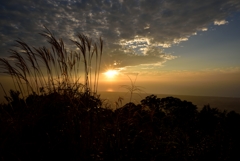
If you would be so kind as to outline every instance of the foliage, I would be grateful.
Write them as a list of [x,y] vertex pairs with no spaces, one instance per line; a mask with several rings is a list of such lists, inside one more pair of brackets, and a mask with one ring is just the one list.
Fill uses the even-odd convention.
[[11,91],[8,104],[0,104],[0,157],[4,160],[55,160],[59,159],[70,160],[170,160],[184,160],[199,161],[208,159],[215,160],[232,160],[239,159],[238,151],[240,142],[239,135],[240,115],[233,111],[227,113],[226,111],[220,111],[207,105],[198,111],[195,105],[190,102],[184,101],[174,97],[158,98],[154,95],[148,96],[137,105],[131,102],[121,107],[114,111],[104,108],[100,99],[89,95],[82,95],[77,98],[70,98],[63,94],[55,93],[44,95],[31,94],[24,100],[19,97],[19,92]]

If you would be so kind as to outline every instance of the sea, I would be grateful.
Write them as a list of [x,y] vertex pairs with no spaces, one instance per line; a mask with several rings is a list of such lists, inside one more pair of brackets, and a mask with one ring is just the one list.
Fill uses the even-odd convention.
[[[153,94],[155,95],[159,98],[172,97],[178,98],[182,100],[187,100],[185,101],[191,102],[198,107],[198,110],[201,110],[204,106],[205,105],[210,105],[211,108],[217,108],[221,111],[226,110],[227,112],[234,111],[238,113],[240,113],[240,97],[227,97],[207,96],[198,96],[184,95],[164,94]],[[126,104],[127,103],[132,102],[136,104],[140,104],[141,100],[152,94],[148,93],[133,93],[131,99],[131,94],[126,92],[99,92],[100,96],[100,99],[103,100],[104,104],[108,106],[110,108],[114,110]]]

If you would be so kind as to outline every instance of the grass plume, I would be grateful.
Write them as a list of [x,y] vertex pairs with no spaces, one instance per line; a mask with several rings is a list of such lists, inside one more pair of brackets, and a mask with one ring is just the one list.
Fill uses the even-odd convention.
[[[82,92],[92,95],[96,95],[97,91],[100,68],[102,53],[103,55],[103,41],[100,36],[98,43],[93,41],[92,39],[83,34],[77,34],[78,40],[70,40],[81,50],[73,52],[68,51],[62,39],[57,39],[49,29],[45,28],[46,30],[39,34],[46,38],[47,42],[50,44],[50,48],[44,47],[32,47],[22,40],[16,40],[16,49],[11,49],[9,59],[0,58],[0,66],[3,70],[2,72],[11,76],[15,86],[15,90],[20,91],[21,95],[26,94],[35,93],[39,94],[43,92],[50,93],[56,92],[63,93]],[[80,71],[82,64],[84,68],[85,78],[84,83],[80,83]],[[92,60],[95,60],[95,64],[92,64]]]
[[129,78],[131,84],[129,85],[122,85],[119,87],[124,88],[130,93],[130,98],[129,102],[132,102],[132,98],[133,94],[136,94],[134,93],[139,92],[137,94],[141,92],[143,92],[142,87],[140,86],[136,86],[136,82],[138,75],[138,73],[135,73],[137,74],[133,74],[135,75],[135,79],[133,81],[131,78],[127,73],[127,77]]

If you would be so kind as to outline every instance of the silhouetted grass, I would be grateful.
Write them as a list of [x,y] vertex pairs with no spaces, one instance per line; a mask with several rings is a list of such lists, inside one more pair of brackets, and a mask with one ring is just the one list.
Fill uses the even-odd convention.
[[[119,87],[124,88],[130,93],[130,98],[129,102],[132,102],[132,98],[133,94],[138,94],[140,93],[138,92],[143,92],[142,87],[140,86],[136,86],[136,82],[138,74],[139,73],[133,74],[136,75],[134,81],[132,80],[128,74],[127,75],[128,79],[129,78],[131,84],[129,85],[122,85]],[[137,91],[138,93],[136,93]]]
[[[30,46],[22,40],[17,40],[16,45],[17,49],[10,49],[10,55],[8,59],[0,58],[0,63],[2,72],[7,74],[11,76],[14,83],[15,90],[19,90],[22,95],[25,94],[29,95],[30,94],[35,93],[39,94],[56,92],[61,93],[69,93],[71,97],[78,93],[84,92],[93,95],[97,94],[98,82],[101,60],[102,55],[103,51],[103,42],[101,38],[99,39],[99,43],[94,43],[91,39],[86,36],[82,34],[78,34],[77,37],[80,41],[71,40],[79,49],[79,51],[73,52],[67,50],[62,39],[57,40],[51,32],[46,28],[46,31],[40,34],[45,37],[50,45],[50,48],[42,47],[37,48]],[[83,61],[84,70],[85,76],[85,83],[79,83],[80,73],[82,62]],[[93,62],[93,58],[94,60],[94,65]]]

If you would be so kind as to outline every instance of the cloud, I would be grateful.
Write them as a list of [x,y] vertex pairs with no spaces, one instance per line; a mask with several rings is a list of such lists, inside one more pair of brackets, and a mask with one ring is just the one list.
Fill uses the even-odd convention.
[[[36,33],[43,31],[43,25],[47,26],[58,38],[62,38],[69,44],[69,39],[73,39],[77,32],[83,33],[94,38],[102,35],[105,42],[104,49],[108,56],[107,59],[111,65],[115,61],[119,62],[121,67],[128,66],[133,66],[143,64],[151,64],[162,63],[168,60],[162,55],[168,55],[162,52],[156,51],[155,55],[147,54],[152,48],[169,47],[173,44],[188,40],[190,36],[199,31],[207,31],[208,26],[213,23],[219,25],[227,23],[226,19],[230,13],[240,10],[240,0],[203,0],[199,1],[181,0],[111,0],[63,0],[59,1],[55,0],[30,1],[26,0],[20,0],[16,1],[8,0],[2,0],[0,3],[0,13],[1,17],[0,22],[0,50],[4,52],[0,53],[5,56],[7,49],[11,47],[14,39],[21,38],[35,46],[40,46],[44,45],[45,40]],[[223,21],[215,21],[217,20],[225,20]]]
[[214,23],[214,25],[223,25],[228,23],[229,22],[225,20],[221,20],[219,21],[220,20],[215,20]]
[[141,65],[145,65],[160,66],[168,60],[171,60],[176,58],[176,56],[172,56],[174,55],[164,53],[160,48],[151,46],[147,48],[144,55],[141,55],[136,53],[132,50],[130,49],[120,50],[116,50],[109,52],[108,58],[105,58],[105,64],[109,65],[108,67],[112,68],[116,68],[120,69],[120,68],[137,66]]
[[208,28],[204,27],[206,28],[202,28],[201,31],[208,31]]

